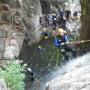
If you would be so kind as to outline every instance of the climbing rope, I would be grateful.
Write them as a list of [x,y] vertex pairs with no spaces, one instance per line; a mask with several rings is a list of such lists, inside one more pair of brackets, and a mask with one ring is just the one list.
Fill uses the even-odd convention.
[[60,45],[71,44],[75,44],[79,43],[79,44],[83,43],[90,42],[90,40],[81,40],[81,41],[69,42],[63,43]]
[[57,58],[56,61],[56,66],[57,66],[59,62],[59,58],[60,52],[59,49],[56,57]]

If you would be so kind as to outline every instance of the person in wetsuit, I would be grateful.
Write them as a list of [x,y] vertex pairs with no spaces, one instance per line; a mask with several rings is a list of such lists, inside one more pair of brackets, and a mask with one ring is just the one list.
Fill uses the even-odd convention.
[[[67,60],[68,58],[68,57],[66,53],[67,52],[72,52],[74,58],[75,56],[76,58],[76,54],[75,50],[74,50],[68,45],[69,39],[66,33],[66,30],[65,32],[62,28],[57,30],[57,34],[54,39],[54,44],[59,50],[66,58]],[[67,44],[66,45],[66,43],[67,43]]]

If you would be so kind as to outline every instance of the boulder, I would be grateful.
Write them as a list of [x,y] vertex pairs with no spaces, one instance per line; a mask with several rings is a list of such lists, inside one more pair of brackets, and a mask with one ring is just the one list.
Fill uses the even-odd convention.
[[12,59],[16,57],[18,57],[19,53],[19,49],[15,46],[8,46],[8,48],[7,46],[4,54],[4,57],[7,59]]
[[6,83],[4,79],[0,79],[0,90],[8,90],[7,87]]

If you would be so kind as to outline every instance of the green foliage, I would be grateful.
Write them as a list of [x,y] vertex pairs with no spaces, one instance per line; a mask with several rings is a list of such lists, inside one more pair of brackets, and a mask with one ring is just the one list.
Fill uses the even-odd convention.
[[3,67],[5,68],[0,69],[0,74],[5,80],[7,84],[7,86],[11,88],[11,90],[24,90],[24,81],[23,81],[25,78],[25,74],[21,72],[25,71],[24,70],[24,67],[21,66],[19,62],[18,64],[18,61],[12,60],[11,61],[10,60],[6,66]]

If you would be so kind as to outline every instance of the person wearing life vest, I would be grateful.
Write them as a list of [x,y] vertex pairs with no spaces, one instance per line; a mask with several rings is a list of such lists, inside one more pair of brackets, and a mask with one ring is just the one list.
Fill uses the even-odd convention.
[[55,13],[54,13],[52,18],[53,22],[53,30],[56,30],[57,24],[57,18]]
[[[69,39],[66,33],[66,31],[65,31],[61,28],[57,30],[57,34],[54,39],[54,44],[60,51],[60,52],[66,56],[67,56],[66,53],[66,51],[71,52],[72,52],[73,56],[75,57],[76,56],[76,52],[68,45]],[[63,44],[66,43],[68,44]]]

